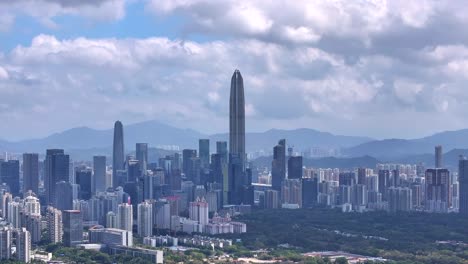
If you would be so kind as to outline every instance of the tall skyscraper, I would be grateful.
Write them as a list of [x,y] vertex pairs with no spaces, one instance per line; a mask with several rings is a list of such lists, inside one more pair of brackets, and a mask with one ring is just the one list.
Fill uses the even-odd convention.
[[117,177],[117,171],[121,171],[124,170],[125,159],[124,155],[124,141],[123,126],[121,122],[120,121],[116,121],[114,125],[113,151],[113,165],[112,163],[113,172],[112,177],[113,181],[113,187],[118,187],[119,181]]
[[152,236],[153,224],[153,214],[152,209],[153,205],[150,203],[145,201],[139,204],[138,203],[137,211],[138,209],[137,218],[137,231],[139,236],[143,237],[147,237]]
[[65,155],[63,149],[49,149],[46,151],[45,168],[45,181],[46,197],[46,201],[47,205],[54,205],[56,198],[56,182],[62,181],[69,182],[70,177],[69,173],[70,161],[69,155]]
[[[78,195],[79,199],[85,200],[89,200],[91,198],[92,194],[92,180],[93,182],[92,175],[92,170],[89,168],[85,167],[81,167],[76,170],[76,178],[75,182],[80,186]],[[64,209],[58,208],[62,211]]]
[[2,183],[6,183],[10,188],[10,192],[11,192],[13,196],[19,196],[20,192],[20,176],[19,161],[17,160],[10,160],[6,161],[0,161],[0,179]]
[[82,243],[83,237],[83,221],[81,212],[78,210],[63,210],[63,241],[65,246],[70,247],[74,246],[78,244]]
[[243,79],[239,70],[236,69],[231,79],[230,100],[230,122],[229,129],[230,127],[229,140],[229,152],[230,156],[237,156],[240,160],[243,172],[245,169],[245,160],[246,156],[245,147],[245,105],[244,90]]
[[468,160],[464,157],[462,157],[459,162],[459,171],[458,175],[459,187],[459,210],[460,214],[462,214],[466,216],[468,216]]
[[109,186],[106,185],[106,157],[104,156],[94,156],[93,159],[93,172],[94,170],[93,179],[93,191],[94,193],[99,192],[104,192]]
[[273,151],[272,172],[271,170],[272,176],[272,188],[280,192],[281,190],[281,186],[282,182],[285,178],[286,172],[286,143],[285,139],[281,139],[275,147],[274,147]]
[[303,175],[303,160],[302,156],[290,156],[288,160],[288,178],[291,179],[301,179]]
[[202,169],[206,169],[209,168],[210,160],[210,143],[209,139],[199,139],[199,150],[200,166]]
[[36,153],[24,153],[23,156],[23,193],[25,193],[30,190],[34,192],[36,194],[38,194],[39,182],[39,165],[38,154]]
[[146,175],[147,171],[148,159],[148,144],[146,143],[136,143],[136,158],[139,162],[140,170],[143,175]]
[[127,203],[123,203],[118,205],[117,216],[117,228],[123,230],[132,231],[133,227],[133,208],[130,202],[130,201]]
[[197,151],[192,149],[184,149],[182,152],[182,171],[185,175],[187,179],[192,180],[191,173],[193,168],[192,161],[193,158],[196,158],[197,154]]
[[318,191],[318,179],[316,178],[303,178],[302,181],[302,197],[303,207],[306,208],[311,208],[317,205]]
[[443,150],[441,145],[439,145],[435,147],[435,168],[443,168]]

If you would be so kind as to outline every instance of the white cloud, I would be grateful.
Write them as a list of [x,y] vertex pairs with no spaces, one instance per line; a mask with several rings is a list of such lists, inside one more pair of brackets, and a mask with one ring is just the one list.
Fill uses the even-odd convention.
[[5,80],[7,80],[9,77],[9,75],[5,68],[4,68],[0,66],[0,81]]

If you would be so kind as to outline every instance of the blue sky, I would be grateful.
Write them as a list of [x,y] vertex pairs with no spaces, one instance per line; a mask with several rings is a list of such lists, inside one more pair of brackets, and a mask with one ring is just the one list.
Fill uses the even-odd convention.
[[10,140],[41,137],[70,128],[83,125],[95,128],[110,128],[116,119],[131,123],[153,119],[179,127],[188,127],[207,133],[227,131],[229,84],[231,73],[238,67],[244,76],[246,93],[247,131],[261,131],[273,128],[291,129],[305,127],[341,134],[369,136],[379,138],[414,138],[445,130],[467,128],[468,76],[468,7],[463,2],[422,0],[416,1],[306,1],[165,0],[86,0],[78,1],[56,0],[18,1],[0,1],[0,119],[9,126],[0,131],[0,138]]

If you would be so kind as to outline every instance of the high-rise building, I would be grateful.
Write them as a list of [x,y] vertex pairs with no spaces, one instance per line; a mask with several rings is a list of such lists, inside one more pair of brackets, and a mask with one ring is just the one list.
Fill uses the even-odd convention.
[[387,190],[390,186],[390,174],[389,170],[379,170],[378,175],[378,190],[382,195],[382,200],[386,201],[387,199]]
[[69,155],[65,155],[63,149],[48,149],[46,153],[45,164],[45,179],[44,185],[46,192],[46,205],[55,205],[56,197],[56,183],[62,181],[69,182],[70,176],[70,160]]
[[16,259],[21,262],[28,263],[31,261],[31,236],[30,232],[25,229],[27,228],[20,228],[15,231],[16,235]]
[[459,210],[460,214],[462,214],[466,216],[468,216],[468,161],[466,158],[462,157],[459,162],[459,170],[458,174],[459,188]]
[[123,203],[118,205],[117,216],[117,228],[120,229],[130,231],[134,230],[133,229],[133,208],[130,202],[130,201],[127,203]]
[[437,169],[427,169],[425,177],[426,191],[425,207],[427,211],[432,212],[448,212],[448,210],[451,206],[451,199],[452,199],[450,191],[451,181],[450,174],[449,170],[445,169],[435,168]]
[[71,247],[76,245],[82,243],[83,237],[83,221],[81,212],[77,210],[63,210],[63,241],[65,246]]
[[41,216],[39,215],[32,215],[24,214],[23,213],[21,223],[22,221],[22,227],[23,227],[27,228],[25,229],[30,232],[31,240],[32,243],[35,244],[39,243],[41,241],[42,231],[42,225]]
[[302,181],[302,199],[303,207],[305,208],[309,208],[313,207],[318,204],[317,203],[318,193],[318,179],[316,178],[303,178]]
[[209,218],[208,219],[209,213],[209,208],[208,204],[205,200],[204,198],[197,198],[197,200],[193,202],[190,203],[189,210],[189,217],[190,219],[198,222],[201,226],[208,224]]
[[137,227],[138,235],[142,237],[145,237],[152,236],[153,224],[153,219],[152,204],[146,201],[139,204],[137,210],[138,210],[137,217]]
[[342,185],[351,186],[355,184],[356,184],[356,176],[354,172],[343,172],[339,173],[339,185],[342,186]]
[[279,192],[275,190],[267,190],[263,193],[265,193],[265,208],[270,209],[275,209],[279,207],[279,202],[280,204],[279,197]]
[[160,200],[154,202],[153,205],[153,224],[159,229],[169,229],[171,226],[171,207],[169,201],[168,201],[164,199],[160,199]]
[[7,219],[10,224],[15,228],[20,228],[21,226],[21,213],[23,209],[23,204],[17,201],[13,201],[9,203],[8,204],[8,215]]
[[272,187],[274,190],[281,191],[281,185],[285,178],[286,174],[286,143],[285,139],[281,139],[278,143],[279,144],[275,146],[273,150],[273,157],[271,175],[272,173]]
[[300,209],[302,206],[302,183],[301,179],[285,179],[282,184],[281,193],[281,198],[282,204],[297,205]]
[[10,188],[10,192],[11,192],[13,196],[19,196],[20,192],[20,170],[19,161],[17,160],[10,160],[6,161],[0,161],[0,179],[2,183],[6,183]]
[[301,179],[303,175],[303,157],[301,156],[290,156],[288,160],[288,178],[291,179]]
[[199,139],[199,150],[200,166],[202,169],[206,169],[209,168],[210,160],[210,143],[209,139]]
[[111,211],[106,214],[106,225],[104,225],[108,228],[117,228],[117,217],[115,213]]
[[367,170],[366,168],[358,168],[357,183],[358,184],[366,184],[367,172],[366,174]]
[[114,125],[113,151],[113,162],[112,166],[113,170],[113,179],[112,177],[113,188],[118,187],[120,182],[117,176],[118,176],[118,171],[120,171],[124,170],[125,159],[124,154],[125,156],[124,147],[124,141],[123,126],[121,122],[120,121],[116,121]]
[[8,205],[13,199],[13,197],[11,193],[7,192],[5,193],[3,193],[2,198],[2,216],[5,220],[7,218],[8,214]]
[[437,145],[435,148],[435,168],[443,168],[443,150],[441,145]]
[[0,230],[0,260],[7,260],[11,258],[12,240],[12,232],[10,228],[8,227],[2,227]]
[[24,153],[23,156],[23,193],[25,193],[30,190],[36,194],[38,194],[39,184],[39,165],[38,154],[36,153]]
[[60,211],[67,210],[72,210],[73,208],[73,186],[70,182],[66,181],[61,181],[56,183],[55,191],[56,193],[56,200],[54,203],[57,209],[62,210]]
[[193,176],[192,175],[193,168],[194,166],[192,165],[193,161],[193,159],[197,157],[197,151],[192,149],[184,149],[182,152],[182,171],[187,179],[192,180]]
[[245,146],[245,105],[244,90],[243,79],[239,70],[236,69],[231,79],[230,100],[230,123],[229,127],[230,131],[229,136],[229,152],[230,156],[236,156],[240,159],[241,169],[242,173],[245,169],[245,161],[246,157]]
[[38,198],[33,196],[28,196],[24,199],[23,204],[23,209],[25,213],[29,215],[40,216],[41,214],[41,210],[40,203]]
[[228,155],[227,142],[225,141],[217,141],[216,144],[216,153],[220,155],[221,155],[221,160],[225,163],[229,162],[228,161]]
[[[84,167],[82,168],[78,168],[76,171],[76,178],[75,182],[79,185],[79,193],[78,195],[79,199],[85,200],[89,200],[91,197],[93,192],[92,189],[93,182],[92,175],[92,170],[89,168]],[[62,211],[63,209],[58,208]]]
[[109,186],[107,186],[106,175],[106,157],[104,156],[94,156],[93,159],[93,188],[93,193],[100,192],[104,192]]
[[53,207],[49,206],[50,207],[47,207],[46,215],[47,223],[47,231],[48,239],[50,243],[57,243],[62,242],[63,231],[62,212],[59,210]]
[[148,144],[146,143],[136,143],[136,158],[139,162],[139,166],[140,170],[143,175],[146,175],[147,171],[148,161]]
[[410,188],[394,187],[390,187],[388,190],[389,200],[388,198],[389,208],[390,213],[391,212],[404,211],[410,211],[413,209],[413,205],[412,192]]

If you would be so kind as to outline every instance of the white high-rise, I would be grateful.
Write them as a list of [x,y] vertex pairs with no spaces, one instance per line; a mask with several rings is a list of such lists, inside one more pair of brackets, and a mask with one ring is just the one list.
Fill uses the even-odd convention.
[[17,260],[25,263],[29,263],[31,260],[31,237],[30,232],[25,229],[26,228],[16,229],[16,254]]
[[139,204],[138,204],[137,225],[137,229],[139,236],[144,237],[152,236],[153,222],[153,217],[152,204],[146,201]]
[[129,203],[123,203],[118,205],[117,220],[117,228],[123,230],[132,231],[133,227],[133,209],[131,204]]
[[204,198],[200,199],[199,196],[196,201],[190,203],[189,212],[189,216],[191,220],[197,221],[200,225],[204,226],[204,225],[208,224],[209,220],[209,209],[208,204],[205,200]]
[[53,207],[49,206],[47,209],[46,217],[47,219],[47,229],[49,242],[54,243],[58,243],[62,241],[63,232],[62,213],[61,211]]

